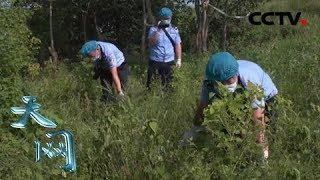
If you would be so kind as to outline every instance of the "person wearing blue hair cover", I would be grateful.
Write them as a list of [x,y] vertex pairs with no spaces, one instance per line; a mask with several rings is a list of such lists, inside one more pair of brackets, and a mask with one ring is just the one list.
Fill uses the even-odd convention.
[[148,35],[149,52],[150,52],[149,58],[149,62],[147,74],[147,81],[146,85],[148,89],[151,89],[152,77],[157,70],[161,78],[162,84],[165,90],[171,90],[171,84],[173,77],[173,71],[172,66],[174,65],[174,61],[176,58],[176,67],[179,68],[181,67],[181,52],[182,54],[181,45],[181,39],[179,33],[178,28],[171,24],[172,15],[172,11],[166,7],[162,7],[158,14],[159,21],[158,21],[157,25],[150,27]]
[[107,101],[114,101],[115,97],[112,93],[112,87],[114,83],[116,91],[119,96],[124,96],[123,88],[127,84],[128,76],[128,68],[123,54],[116,46],[111,43],[91,40],[85,43],[82,47],[80,51],[83,56],[92,58],[94,66],[94,79],[100,78],[101,84],[103,87],[103,99]]
[[[247,89],[248,85],[248,81],[262,88],[265,98],[259,101],[257,99],[252,102],[252,107],[255,111],[253,117],[255,123],[264,125],[262,118],[266,104],[274,102],[274,97],[277,95],[278,91],[276,87],[272,81],[270,77],[260,66],[253,62],[245,60],[237,60],[228,52],[219,52],[211,56],[207,64],[205,74],[205,79],[203,83],[202,88],[200,102],[198,106],[194,120],[194,125],[192,128],[193,132],[198,132],[204,129],[201,125],[203,121],[203,109],[207,106],[209,102],[209,96],[212,92],[213,98],[210,99],[214,101],[215,96],[218,96],[217,86],[217,82],[221,82],[230,93],[237,93],[238,88],[243,89]],[[263,145],[264,149],[264,158],[267,158],[269,153],[267,144],[265,143],[264,132],[263,130],[258,137],[258,142]]]

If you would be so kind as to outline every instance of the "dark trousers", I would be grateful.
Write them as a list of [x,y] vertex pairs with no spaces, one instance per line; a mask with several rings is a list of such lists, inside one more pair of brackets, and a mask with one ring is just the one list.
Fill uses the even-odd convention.
[[149,62],[147,74],[147,83],[146,85],[149,90],[151,88],[151,84],[153,80],[153,76],[157,71],[160,76],[162,85],[164,86],[164,90],[169,90],[173,87],[171,87],[171,83],[173,79],[173,71],[172,66],[174,65],[174,61],[168,62],[159,62],[151,60],[149,60]]
[[266,108],[265,106],[266,113],[265,115],[269,118],[273,119],[277,117],[277,113],[275,109],[276,104],[275,100],[276,96],[275,96],[273,97],[272,97],[266,101]]
[[[115,101],[116,99],[116,98],[113,93],[113,78],[111,72],[112,71],[106,71],[105,73],[101,73],[100,78],[101,84],[103,87],[103,99],[107,101]],[[126,62],[124,62],[118,67],[117,68],[118,75],[120,80],[122,89],[125,89],[126,86],[128,81],[128,77],[129,71]]]

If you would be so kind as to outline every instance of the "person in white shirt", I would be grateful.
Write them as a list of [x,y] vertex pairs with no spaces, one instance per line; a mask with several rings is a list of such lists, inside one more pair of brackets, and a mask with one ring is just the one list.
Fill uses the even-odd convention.
[[81,53],[84,57],[90,57],[93,59],[94,69],[94,79],[100,78],[101,84],[103,87],[103,100],[110,101],[116,100],[112,93],[112,85],[114,84],[116,88],[116,91],[119,96],[124,96],[123,90],[127,83],[128,79],[128,68],[123,54],[116,46],[111,43],[96,41],[88,41],[82,46]]
[[[257,126],[259,124],[265,127],[265,123],[263,119],[266,107],[268,104],[273,102],[275,97],[278,93],[277,89],[270,77],[260,66],[253,62],[245,60],[236,60],[230,53],[226,52],[218,52],[220,53],[213,54],[207,64],[206,70],[205,77],[202,87],[200,102],[198,106],[194,120],[194,125],[192,128],[192,132],[197,132],[203,130],[203,128],[201,125],[203,121],[203,112],[204,108],[208,105],[210,100],[214,100],[219,93],[217,87],[217,82],[221,82],[230,93],[234,93],[237,88],[248,89],[248,81],[259,87],[261,87],[264,93],[264,98],[261,100],[257,100],[257,99],[252,102],[252,108],[254,108],[254,112],[253,116],[254,122]],[[264,157],[267,158],[269,154],[268,146],[265,140],[266,140],[264,130],[259,133],[257,140],[259,144],[263,145],[264,149]],[[210,99],[209,98],[209,94],[212,93],[215,95]]]

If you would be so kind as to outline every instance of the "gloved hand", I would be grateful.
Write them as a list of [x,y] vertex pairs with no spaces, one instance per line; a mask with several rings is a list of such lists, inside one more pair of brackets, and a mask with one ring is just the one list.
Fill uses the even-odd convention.
[[258,100],[256,99],[258,98],[255,98],[252,103],[252,107],[253,109],[264,108],[265,106],[265,101],[263,97],[260,101]]
[[205,127],[201,125],[200,126],[196,125],[193,125],[191,129],[191,131],[196,132],[196,133],[205,131]]
[[192,141],[193,141],[198,137],[200,132],[202,132],[206,130],[205,127],[200,125],[201,126],[193,125],[190,130],[185,131],[183,135],[181,142],[180,140],[180,145],[183,146],[189,146],[191,142]]
[[176,66],[177,68],[181,68],[182,64],[181,59],[177,59]]
[[269,156],[269,150],[268,146],[264,148],[263,149],[263,155],[266,160]]
[[268,159],[269,153],[268,146],[267,146],[263,148],[263,156],[261,156],[260,163],[261,163],[261,167],[267,167],[268,165]]
[[117,94],[121,97],[124,97],[125,96],[123,92],[124,91],[121,91]]

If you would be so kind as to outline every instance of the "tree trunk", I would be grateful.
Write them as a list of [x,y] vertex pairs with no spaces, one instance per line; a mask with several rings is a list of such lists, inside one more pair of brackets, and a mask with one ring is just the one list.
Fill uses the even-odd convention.
[[145,0],[146,10],[148,17],[148,23],[155,24],[156,22],[155,17],[153,15],[152,11],[151,4],[150,0]]
[[202,2],[204,3],[203,6],[204,10],[203,11],[203,19],[204,23],[203,21],[202,33],[201,31],[202,35],[201,35],[202,37],[202,52],[206,52],[207,50],[207,45],[208,29],[209,23],[207,13],[207,11],[209,0],[205,1],[207,2]]
[[51,46],[49,47],[48,48],[51,55],[52,61],[54,65],[58,65],[59,61],[58,59],[58,55],[54,47],[53,29],[52,14],[53,14],[52,11],[52,1],[54,0],[49,0],[50,4],[50,20],[49,18],[50,24],[50,36]]
[[86,9],[84,10],[82,10],[82,16],[83,28],[84,42],[88,41],[87,40],[87,34],[86,29],[87,21],[87,17],[89,9],[91,2],[91,0],[86,4]]
[[145,61],[145,52],[146,44],[145,46],[146,38],[146,30],[147,22],[146,5],[146,0],[142,0],[143,6],[143,18],[142,33],[141,37],[140,52],[140,58],[141,62],[144,61]]
[[224,24],[223,35],[223,50],[226,51],[227,47],[227,19],[225,16],[224,20]]
[[100,41],[104,41],[105,39],[103,35],[102,30],[98,25],[97,20],[96,12],[94,12],[94,22],[96,31],[98,38]]
[[209,4],[209,0],[196,0],[195,3],[195,8],[197,16],[197,26],[198,28],[196,42],[197,52],[201,53],[207,51],[207,46],[208,30],[209,22],[207,14],[208,4]]
[[88,41],[87,40],[86,28],[87,16],[87,12],[83,11],[82,14],[83,24],[83,28],[84,42]]
[[146,59],[145,54],[145,50],[147,46],[146,45],[146,33],[148,24],[155,24],[156,21],[154,16],[153,15],[151,5],[151,1],[149,0],[142,0],[143,6],[143,20],[142,33],[141,38],[140,51],[141,55],[140,57],[141,61],[144,61]]
[[199,52],[200,52],[200,42],[201,44],[200,39],[199,32],[200,32],[199,30],[201,25],[200,25],[202,21],[201,19],[200,12],[200,0],[195,0],[195,8],[197,19],[197,29],[198,27],[196,38],[196,51]]
[[[222,47],[225,52],[227,49],[228,44],[227,39],[227,20],[228,20],[227,16],[224,16],[223,23],[224,23],[223,26],[223,30],[222,34],[223,33],[222,35],[223,39],[223,43]],[[224,6],[227,7],[229,3],[229,0],[226,0]],[[238,7],[238,5],[234,6],[237,7]],[[241,1],[239,0],[239,1],[237,3]]]

